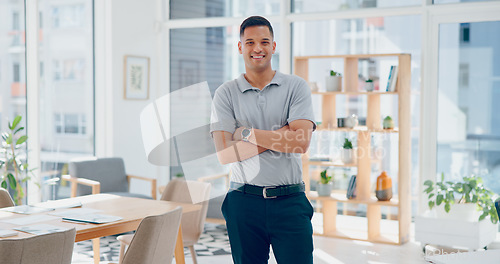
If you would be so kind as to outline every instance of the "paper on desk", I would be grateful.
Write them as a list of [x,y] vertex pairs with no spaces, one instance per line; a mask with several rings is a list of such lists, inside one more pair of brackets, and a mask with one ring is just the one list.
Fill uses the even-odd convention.
[[36,224],[38,225],[24,226],[13,229],[31,234],[40,235],[52,233],[68,230],[68,228],[62,228],[57,226],[46,224]]
[[75,209],[71,209],[58,212],[48,213],[51,215],[57,216],[61,217],[66,218],[72,217],[80,215],[91,214],[102,211],[102,210],[95,209],[91,208],[77,208]]
[[19,233],[17,232],[12,230],[4,229],[0,229],[0,238],[11,237],[11,236],[15,236]]
[[82,206],[82,203],[80,201],[64,200],[51,200],[53,201],[49,201],[41,203],[34,204],[34,206],[38,207],[49,208],[58,209],[67,208],[71,208],[78,207]]
[[49,211],[54,210],[53,208],[45,208],[37,207],[29,205],[20,205],[18,206],[14,206],[0,209],[0,210],[5,211],[21,214],[31,214]]
[[58,219],[58,218],[59,217],[42,214],[44,215],[36,215],[21,217],[14,218],[10,219],[0,220],[0,222],[8,223],[18,225],[25,225],[42,222]]
[[122,217],[110,215],[98,214],[87,214],[83,215],[79,215],[70,217],[64,217],[63,220],[75,221],[80,222],[89,223],[100,224],[118,221],[123,219]]

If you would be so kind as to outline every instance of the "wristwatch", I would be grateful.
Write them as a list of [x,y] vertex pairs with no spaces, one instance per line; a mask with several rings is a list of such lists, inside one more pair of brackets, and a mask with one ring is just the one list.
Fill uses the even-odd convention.
[[243,141],[248,142],[248,140],[251,134],[251,129],[247,128],[244,128],[241,132],[241,136]]

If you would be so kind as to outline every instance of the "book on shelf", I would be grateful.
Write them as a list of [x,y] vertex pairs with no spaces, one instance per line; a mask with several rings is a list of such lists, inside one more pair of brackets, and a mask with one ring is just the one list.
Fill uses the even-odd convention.
[[386,89],[387,92],[395,92],[398,75],[398,66],[394,65],[392,65],[390,69],[390,71]]
[[356,175],[352,175],[349,181],[347,190],[346,195],[347,198],[350,199],[355,198],[356,196]]

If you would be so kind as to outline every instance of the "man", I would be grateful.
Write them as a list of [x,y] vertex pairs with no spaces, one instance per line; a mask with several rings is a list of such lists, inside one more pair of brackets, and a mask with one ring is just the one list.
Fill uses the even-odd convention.
[[272,70],[271,60],[276,48],[272,26],[264,17],[252,16],[243,21],[240,27],[240,40],[238,48],[244,59],[246,72],[237,79],[225,83],[216,90],[213,103],[211,131],[215,144],[219,161],[223,164],[232,163],[231,189],[226,196],[222,206],[222,211],[226,220],[234,264],[259,264],[268,262],[270,245],[279,264],[313,264],[312,254],[313,248],[311,218],[314,210],[305,195],[301,168],[301,154],[307,151],[315,125],[313,118],[310,90],[303,79]]

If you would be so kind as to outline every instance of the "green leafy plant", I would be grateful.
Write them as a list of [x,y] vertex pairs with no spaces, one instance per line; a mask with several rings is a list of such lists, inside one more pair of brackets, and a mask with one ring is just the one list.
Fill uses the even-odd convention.
[[28,137],[19,133],[25,129],[20,124],[22,117],[18,115],[14,118],[13,122],[8,124],[9,129],[1,134],[3,141],[1,144],[0,165],[0,169],[1,173],[0,178],[0,184],[3,188],[14,191],[14,200],[18,205],[22,203],[25,193],[23,187],[27,181],[31,179],[29,174],[33,171],[28,170],[28,164],[23,156],[23,144],[27,141]]
[[326,169],[324,170],[320,173],[320,183],[323,184],[328,184],[332,179],[332,177],[327,175],[327,171]]
[[341,73],[331,70],[330,71],[330,76],[341,76]]
[[[479,221],[483,220],[489,215],[492,223],[495,224],[499,221],[498,216],[493,200],[494,193],[486,188],[484,187],[482,178],[474,175],[467,177],[468,176],[463,177],[463,181],[458,182],[444,181],[444,173],[442,173],[440,181],[435,183],[430,180],[426,180],[423,184],[427,187],[423,192],[428,195],[428,207],[431,209],[444,203],[444,208],[447,213],[451,210],[451,204],[459,203],[473,203],[477,204],[477,210],[483,212],[479,217]],[[457,201],[455,194],[459,197]]]
[[176,172],[175,177],[180,178],[184,177],[184,174],[181,172],[178,173],[177,174]]
[[343,145],[344,150],[345,149],[353,149],[352,142],[347,138],[346,137]]
[[372,79],[368,79],[364,82],[371,83],[374,81]]

